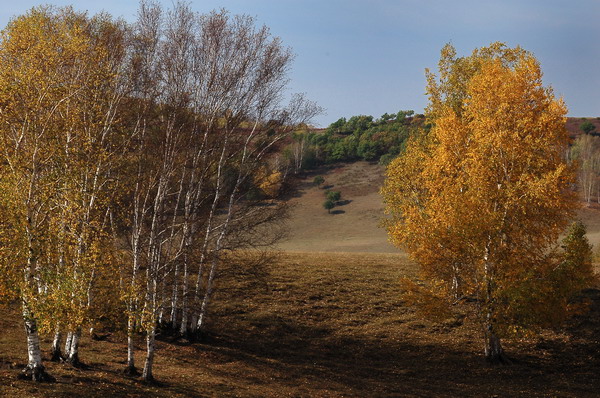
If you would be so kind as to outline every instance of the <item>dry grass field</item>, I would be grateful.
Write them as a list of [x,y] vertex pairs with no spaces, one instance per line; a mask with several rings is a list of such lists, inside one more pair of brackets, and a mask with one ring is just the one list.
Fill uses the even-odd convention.
[[[70,397],[74,396],[153,397],[491,397],[595,397],[600,386],[600,333],[600,308],[596,307],[589,317],[575,320],[562,331],[543,333],[539,338],[505,341],[506,349],[516,363],[509,366],[492,366],[483,361],[477,326],[461,316],[439,323],[424,321],[400,300],[399,277],[414,275],[415,267],[400,254],[312,253],[285,253],[261,273],[240,272],[240,264],[225,271],[219,296],[211,316],[207,334],[202,342],[191,344],[176,343],[165,337],[159,340],[155,373],[160,385],[148,385],[119,373],[124,365],[125,337],[115,332],[104,341],[83,340],[81,355],[88,368],[75,369],[63,364],[48,363],[48,369],[57,379],[56,383],[40,385],[14,377],[24,364],[23,334],[16,310],[0,318],[0,395],[8,397]],[[140,335],[139,348],[144,349]]]
[[[401,253],[401,251],[389,243],[385,229],[380,227],[383,211],[383,203],[379,191],[384,179],[384,167],[367,162],[357,162],[337,165],[313,172],[299,181],[297,192],[289,201],[292,206],[292,211],[288,226],[290,233],[286,240],[279,243],[278,248],[284,251],[313,252],[353,252],[376,253]],[[596,247],[600,247],[600,204],[594,202],[590,208],[582,207],[577,216],[586,224],[588,240]],[[331,215],[323,208],[326,189],[342,192],[342,205],[334,208]],[[325,182],[321,188],[314,186],[312,182],[315,175],[325,176]]]
[[[401,252],[388,242],[385,229],[380,227],[380,222],[383,215],[383,203],[379,191],[384,179],[384,167],[366,162],[356,162],[349,164],[341,164],[314,172],[299,182],[296,195],[290,199],[292,212],[288,225],[290,233],[289,237],[278,245],[279,249],[286,251],[315,252],[342,252],[399,253]],[[323,207],[326,190],[341,191],[341,205],[334,208],[329,215]],[[325,176],[325,183],[320,187],[313,186],[312,181],[315,175]]]
[[[489,366],[483,359],[478,326],[463,314],[441,322],[425,321],[401,300],[400,278],[416,276],[416,267],[404,254],[387,243],[385,232],[377,226],[382,205],[376,191],[382,180],[380,166],[356,163],[333,168],[322,173],[332,190],[340,190],[347,204],[335,208],[340,213],[330,214],[322,207],[324,190],[311,186],[313,174],[301,182],[290,221],[291,238],[280,244],[270,264],[258,269],[250,268],[249,262],[237,261],[224,268],[203,341],[193,343],[174,341],[166,334],[159,337],[155,374],[160,384],[150,385],[121,374],[126,352],[125,336],[120,332],[105,330],[109,334],[105,341],[82,340],[81,355],[86,369],[75,369],[64,364],[46,362],[49,372],[57,378],[57,383],[36,384],[15,378],[26,359],[23,328],[16,307],[2,308],[0,319],[0,396],[13,397],[340,397],[597,397],[600,389],[600,292],[594,289],[584,293],[592,303],[590,313],[572,320],[560,330],[543,332],[539,336],[505,341],[505,349],[515,363],[508,366]],[[600,211],[595,209],[582,210],[594,239],[600,238]],[[139,365],[143,364],[143,337],[139,336]],[[46,357],[51,343],[47,337],[44,342]]]

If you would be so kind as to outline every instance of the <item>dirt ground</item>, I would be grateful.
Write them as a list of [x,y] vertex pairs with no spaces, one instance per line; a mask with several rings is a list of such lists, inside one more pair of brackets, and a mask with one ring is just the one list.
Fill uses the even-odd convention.
[[[47,369],[57,379],[56,383],[34,383],[15,378],[26,359],[23,330],[17,306],[4,310],[0,321],[0,397],[262,397],[543,397],[597,397],[600,389],[600,290],[586,292],[593,301],[592,312],[570,322],[561,330],[544,332],[533,337],[504,340],[504,347],[514,363],[506,366],[490,365],[483,359],[480,326],[459,314],[442,322],[424,321],[415,310],[402,302],[399,280],[402,276],[414,277],[417,268],[402,255],[383,253],[287,253],[281,254],[261,273],[246,272],[244,259],[223,270],[221,284],[208,319],[208,329],[202,341],[191,344],[159,334],[154,372],[159,384],[147,384],[121,373],[125,365],[126,339],[122,332],[110,332],[104,341],[94,341],[85,336],[79,353],[87,368],[77,369],[65,364],[46,362]],[[136,338],[138,366],[143,364],[143,335]],[[45,336],[43,344],[46,361],[50,345],[50,336]]]

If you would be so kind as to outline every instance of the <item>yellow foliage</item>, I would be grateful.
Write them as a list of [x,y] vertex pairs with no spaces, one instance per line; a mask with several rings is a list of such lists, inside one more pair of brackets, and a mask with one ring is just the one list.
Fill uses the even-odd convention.
[[543,87],[540,65],[533,56],[520,48],[509,49],[497,42],[489,47],[477,50],[469,57],[457,58],[451,45],[444,48],[440,65],[440,82],[428,71],[429,118],[433,128],[408,142],[405,154],[389,164],[382,192],[391,221],[387,225],[391,241],[405,249],[432,279],[445,281],[448,294],[458,297],[466,295],[473,296],[481,303],[482,315],[492,313],[492,322],[509,324],[516,319],[505,319],[509,311],[505,293],[521,285],[524,275],[535,275],[550,264],[548,253],[574,213],[578,201],[570,188],[574,180],[573,170],[566,165],[564,157],[568,141],[565,125],[566,108],[562,100],[555,98],[550,88]]
[[110,261],[110,255],[101,252],[107,248],[105,232],[106,206],[110,199],[112,156],[118,146],[114,139],[114,106],[118,97],[115,71],[120,51],[117,28],[107,17],[90,18],[69,8],[38,7],[11,21],[0,34],[0,213],[3,221],[0,227],[0,242],[3,250],[0,256],[0,273],[7,273],[16,284],[15,288],[34,314],[41,328],[51,329],[56,318],[69,325],[81,325],[89,315],[92,286],[100,268]]
[[399,282],[404,291],[402,298],[408,306],[413,306],[425,317],[433,320],[440,321],[448,319],[452,314],[449,300],[448,302],[447,290],[443,281],[432,281],[427,285],[417,283],[408,278],[404,278]]
[[259,170],[255,176],[255,183],[257,187],[261,189],[264,194],[269,198],[274,198],[278,196],[282,183],[282,173],[276,170],[272,171],[264,167]]

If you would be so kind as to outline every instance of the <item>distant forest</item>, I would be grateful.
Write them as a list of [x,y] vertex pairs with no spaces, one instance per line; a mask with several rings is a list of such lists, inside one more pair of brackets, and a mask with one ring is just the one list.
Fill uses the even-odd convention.
[[293,160],[296,170],[303,169],[310,169],[319,165],[335,162],[344,162],[360,160],[373,161],[386,165],[395,157],[402,152],[408,137],[425,124],[425,117],[420,114],[415,115],[412,110],[403,110],[390,114],[386,113],[376,120],[373,116],[361,115],[353,116],[348,119],[342,117],[323,130],[313,130],[305,128],[294,133],[292,137],[293,141],[284,152],[285,157]]

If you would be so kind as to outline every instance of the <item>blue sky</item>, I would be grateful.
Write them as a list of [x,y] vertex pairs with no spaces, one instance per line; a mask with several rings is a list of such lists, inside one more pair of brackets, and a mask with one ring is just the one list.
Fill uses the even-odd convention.
[[[510,46],[520,45],[535,54],[542,66],[545,84],[553,86],[556,93],[564,97],[571,116],[600,116],[600,0],[308,0],[199,0],[191,2],[193,9],[204,13],[216,8],[225,8],[234,14],[247,14],[256,18],[257,23],[267,25],[296,55],[291,75],[290,92],[303,92],[326,109],[326,114],[315,119],[315,124],[325,126],[341,117],[363,114],[378,116],[400,110],[412,109],[419,114],[426,104],[424,68],[436,68],[440,49],[450,41],[461,55],[467,55],[475,48],[497,41],[505,42]],[[76,8],[94,13],[102,10],[133,21],[137,8],[136,0],[74,1],[57,0],[49,2],[58,5],[72,4]],[[26,0],[12,1],[0,0],[0,25],[5,26],[11,16],[17,15],[42,2]],[[171,6],[172,0],[161,0],[165,6]]]

